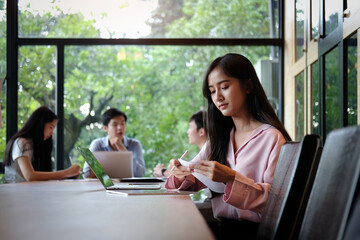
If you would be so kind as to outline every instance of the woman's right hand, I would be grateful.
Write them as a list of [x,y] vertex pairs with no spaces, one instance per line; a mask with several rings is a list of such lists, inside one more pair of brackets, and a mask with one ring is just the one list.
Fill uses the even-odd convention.
[[171,159],[170,162],[170,166],[171,166],[170,170],[170,174],[173,175],[181,181],[183,181],[184,180],[186,176],[191,175],[192,173],[189,169],[188,167],[182,166],[178,159]]

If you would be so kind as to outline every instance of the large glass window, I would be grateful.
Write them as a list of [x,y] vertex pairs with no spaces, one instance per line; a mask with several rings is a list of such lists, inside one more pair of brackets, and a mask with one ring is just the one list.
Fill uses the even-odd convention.
[[74,146],[89,146],[93,139],[106,136],[101,124],[100,115],[109,107],[116,107],[125,112],[128,116],[126,136],[138,139],[142,143],[147,172],[149,175],[156,163],[161,162],[167,164],[170,159],[182,154],[187,148],[190,152],[189,158],[193,157],[199,151],[196,147],[188,144],[188,137],[186,133],[188,126],[188,120],[192,113],[205,107],[202,91],[203,76],[209,63],[214,59],[229,52],[236,52],[247,55],[256,67],[258,75],[265,90],[276,111],[279,111],[280,102],[278,96],[279,81],[278,69],[279,65],[277,59],[269,59],[271,47],[226,47],[210,46],[204,47],[192,46],[70,46],[65,49],[65,98],[64,102],[65,110],[65,158],[70,155],[73,161],[83,165],[83,159],[73,150]]
[[319,12],[320,14],[319,5],[319,0],[311,0],[311,39],[313,39],[317,36],[319,35]]
[[320,128],[320,122],[321,124],[320,117],[320,110],[321,102],[320,91],[319,70],[319,64],[317,60],[316,62],[311,65],[311,76],[312,96],[312,133],[316,134],[321,135]]
[[358,63],[357,58],[358,54],[357,47],[357,34],[354,34],[353,36],[346,40],[348,44],[347,53],[348,62],[347,66],[348,66],[347,72],[348,82],[348,86],[347,90],[348,94],[347,110],[348,118],[348,125],[357,125],[358,107],[358,103],[357,105],[358,99],[358,94],[357,73]]
[[304,54],[304,34],[305,14],[305,1],[303,0],[296,0],[296,6],[295,4],[296,12],[296,37],[295,35],[296,43],[296,59],[300,59]]
[[341,3],[340,5],[338,0],[326,0],[325,2],[324,0],[325,18],[325,34],[327,35],[331,33],[332,31],[338,27],[338,13],[341,8],[342,8],[342,4]]
[[299,73],[295,78],[296,88],[296,127],[297,125],[296,134],[296,140],[301,140],[304,135],[305,110],[304,107],[305,106],[304,99],[305,92],[304,89],[304,72]]
[[19,33],[19,37],[64,38],[81,38],[85,37],[100,38],[193,38],[277,38],[279,25],[278,14],[278,1],[259,0],[253,1],[243,0],[221,1],[205,0],[201,1],[195,0],[171,1],[145,0],[106,0],[106,4],[95,0],[56,0],[52,1],[44,0],[19,0]]
[[[196,38],[193,44],[204,40],[201,38],[217,39],[223,44],[230,38],[279,38],[279,2],[263,0],[250,1],[244,0],[223,1],[197,0],[170,1],[164,0],[109,0],[104,4],[91,0],[68,0],[40,1],[19,0],[19,36],[21,44],[19,48],[19,119],[18,124],[20,128],[30,114],[40,105],[47,105],[53,109],[56,107],[55,97],[57,65],[56,44],[64,45],[64,120],[64,139],[64,168],[70,165],[69,156],[74,162],[82,164],[82,158],[73,150],[74,146],[88,146],[93,139],[107,135],[103,132],[100,120],[101,114],[109,107],[117,107],[128,114],[127,136],[139,139],[143,146],[148,175],[157,162],[167,163],[169,159],[182,153],[186,148],[193,157],[198,150],[195,146],[189,146],[186,133],[189,116],[205,106],[201,91],[202,78],[207,66],[214,58],[229,52],[238,52],[248,57],[254,65],[271,103],[279,115],[281,107],[279,97],[280,81],[279,46],[266,46],[248,47],[236,46],[192,45],[188,39]],[[150,41],[140,39],[141,44],[134,38],[159,38],[163,40],[169,39],[169,45],[157,45],[156,39],[148,45]],[[180,45],[172,45],[171,38],[182,38]],[[42,38],[40,43],[50,45],[38,46],[37,40],[31,38]],[[79,38],[77,45],[67,38]],[[99,39],[92,38],[111,38],[117,40]],[[62,53],[59,57],[62,64]]]
[[340,118],[341,109],[340,102],[341,104],[340,83],[338,67],[341,64],[339,60],[339,51],[338,46],[325,55],[325,60],[325,73],[324,71],[325,77],[325,125],[326,133],[328,133],[333,129],[341,127]]

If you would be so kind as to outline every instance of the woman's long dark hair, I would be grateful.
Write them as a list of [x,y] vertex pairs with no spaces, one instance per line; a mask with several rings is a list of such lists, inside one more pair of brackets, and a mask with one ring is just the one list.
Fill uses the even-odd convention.
[[205,122],[206,132],[207,132],[210,144],[210,148],[209,159],[218,161],[220,163],[227,165],[226,160],[230,133],[234,125],[232,118],[223,115],[214,104],[212,100],[208,84],[208,78],[210,73],[217,67],[221,68],[224,73],[230,77],[238,79],[241,85],[244,86],[247,80],[251,79],[251,91],[247,96],[247,106],[252,116],[260,122],[270,124],[279,130],[288,142],[292,140],[286,130],[278,118],[268,100],[264,90],[258,78],[254,68],[250,61],[245,57],[239,54],[230,53],[220,57],[216,58],[210,65],[207,70],[203,82],[203,95],[207,100],[208,105],[207,116]]
[[23,127],[7,142],[3,165],[7,166],[11,165],[11,153],[13,144],[16,139],[20,137],[22,138],[31,139],[33,143],[33,159],[32,164],[35,171],[51,171],[52,169],[51,154],[53,146],[53,141],[51,137],[44,141],[44,130],[45,124],[53,121],[58,119],[56,115],[52,110],[45,106],[42,106],[35,110],[29,118]]

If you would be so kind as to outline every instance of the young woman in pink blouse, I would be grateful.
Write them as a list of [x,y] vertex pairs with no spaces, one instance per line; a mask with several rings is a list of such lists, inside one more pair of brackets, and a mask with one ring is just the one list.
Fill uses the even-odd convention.
[[253,67],[250,61],[242,55],[236,54],[227,54],[214,60],[210,65],[205,75],[203,83],[203,94],[207,101],[208,108],[207,112],[206,125],[208,136],[208,141],[191,163],[189,167],[183,167],[177,159],[171,159],[170,165],[175,166],[166,183],[166,188],[170,189],[193,190],[200,190],[206,186],[193,176],[192,172],[201,173],[213,181],[225,183],[224,193],[213,195],[212,202],[214,217],[219,219],[219,223],[211,226],[217,238],[225,238],[229,236],[255,236],[258,224],[268,196],[277,162],[282,145],[291,138],[279,120],[269,102]]

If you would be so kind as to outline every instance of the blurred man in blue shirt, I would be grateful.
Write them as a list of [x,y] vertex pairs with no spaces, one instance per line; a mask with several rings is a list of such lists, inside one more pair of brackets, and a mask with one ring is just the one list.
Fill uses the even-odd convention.
[[[92,141],[89,148],[91,152],[98,151],[131,151],[133,158],[133,176],[138,177],[143,177],[145,173],[145,164],[143,155],[142,148],[140,141],[125,136],[126,130],[126,125],[127,117],[125,113],[115,108],[111,108],[103,113],[102,118],[102,122],[104,131],[107,132],[108,136],[101,138],[96,139]],[[85,162],[83,170],[84,174],[84,177],[95,177],[88,164]]]

